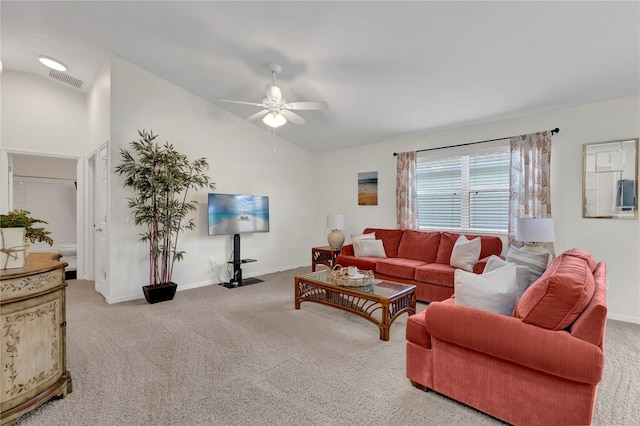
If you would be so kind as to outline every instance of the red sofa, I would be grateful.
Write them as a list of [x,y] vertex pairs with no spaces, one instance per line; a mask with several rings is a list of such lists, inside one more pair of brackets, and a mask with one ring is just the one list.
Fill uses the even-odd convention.
[[455,304],[455,296],[443,302],[431,303],[426,310],[409,317],[406,330],[406,375],[417,388],[434,390],[504,421],[519,425],[584,425],[592,422],[598,384],[601,380],[604,366],[603,346],[607,311],[606,304],[606,267],[603,262],[597,263],[591,255],[581,250],[573,249],[554,259],[543,275],[528,288],[517,303],[511,317]]
[[[376,278],[397,282],[412,284],[416,286],[416,298],[421,301],[428,302],[445,300],[453,294],[453,288],[455,268],[450,265],[451,254],[455,243],[461,234],[446,232],[432,232],[413,230],[366,228],[364,234],[375,232],[375,238],[382,240],[387,258],[369,257],[355,257],[352,243],[343,247],[335,262],[343,267],[354,266],[364,270],[372,270]],[[473,269],[474,273],[482,273],[487,260],[491,255],[500,255],[502,250],[502,240],[495,236],[481,236],[467,235],[468,239],[481,238],[481,246],[480,259]]]

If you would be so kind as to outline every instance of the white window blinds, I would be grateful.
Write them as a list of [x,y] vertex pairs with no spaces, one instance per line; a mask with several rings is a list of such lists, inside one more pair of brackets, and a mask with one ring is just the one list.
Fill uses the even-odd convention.
[[481,231],[506,232],[508,228],[509,188],[509,159],[508,142],[504,142],[500,147],[490,147],[484,152],[476,152],[465,155],[446,156],[420,155],[417,160],[418,204],[419,225],[421,229],[447,229],[461,232],[472,231]]

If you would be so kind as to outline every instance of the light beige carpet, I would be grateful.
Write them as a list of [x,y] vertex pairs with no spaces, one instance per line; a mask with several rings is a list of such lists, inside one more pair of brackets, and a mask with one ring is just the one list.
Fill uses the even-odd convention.
[[[173,301],[149,306],[144,300],[108,305],[88,281],[70,281],[67,296],[67,343],[68,367],[73,379],[73,392],[63,399],[52,401],[21,418],[20,425],[412,425],[418,424],[465,425],[501,424],[497,420],[433,392],[422,392],[412,387],[404,375],[405,315],[392,325],[390,342],[379,341],[377,328],[371,323],[355,315],[313,303],[302,303],[300,311],[295,310],[293,300],[293,276],[309,271],[305,268],[263,276],[266,282],[235,289],[213,286],[179,292]],[[594,424],[626,425],[640,424],[640,325],[608,321],[605,376],[599,388]]]

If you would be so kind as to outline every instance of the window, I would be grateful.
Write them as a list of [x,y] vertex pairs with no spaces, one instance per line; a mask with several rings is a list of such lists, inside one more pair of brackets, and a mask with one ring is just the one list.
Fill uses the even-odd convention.
[[463,155],[438,156],[428,155],[419,156],[417,160],[418,212],[420,229],[453,230],[459,232],[479,231],[484,232],[508,232],[510,154],[508,144],[502,142],[501,146]]

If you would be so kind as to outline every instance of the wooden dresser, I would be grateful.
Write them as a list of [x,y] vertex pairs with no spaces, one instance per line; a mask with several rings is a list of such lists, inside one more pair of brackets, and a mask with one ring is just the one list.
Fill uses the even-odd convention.
[[33,253],[28,255],[25,267],[0,270],[0,333],[1,337],[0,424],[10,425],[16,422],[20,416],[55,397],[63,397],[72,391],[72,384],[70,375],[66,368],[66,328],[65,263],[58,260],[62,255],[51,253]]

